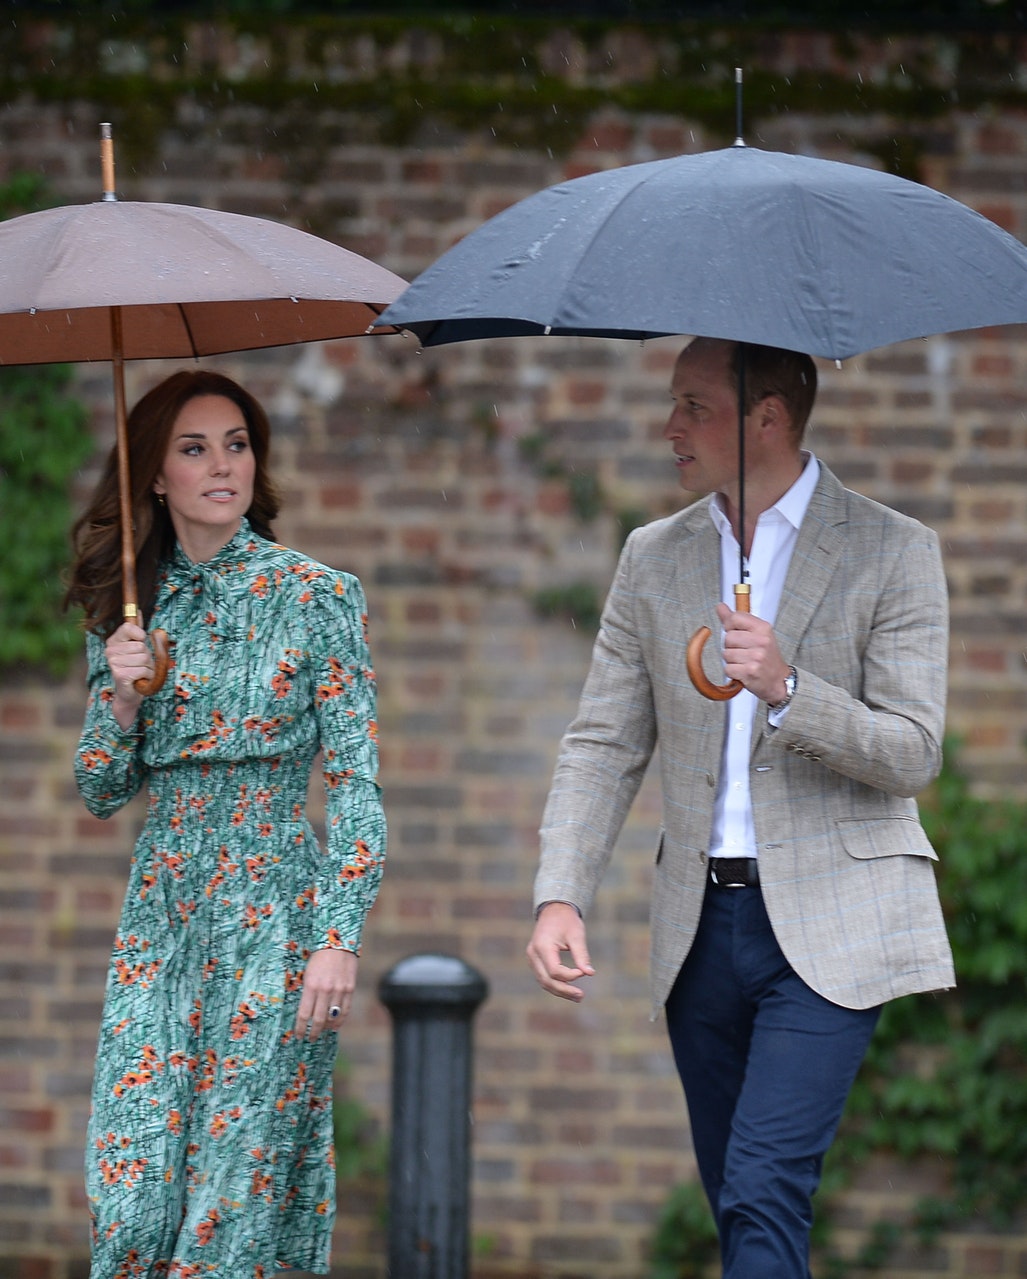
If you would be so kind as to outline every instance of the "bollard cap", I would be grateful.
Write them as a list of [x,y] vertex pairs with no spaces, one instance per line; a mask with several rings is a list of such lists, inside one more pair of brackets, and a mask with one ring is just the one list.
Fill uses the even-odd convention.
[[458,957],[442,954],[425,953],[406,957],[398,962],[384,975],[379,984],[379,997],[384,1005],[390,1009],[403,1006],[439,1006],[458,1007],[471,1011],[484,1001],[488,993],[488,982],[478,971]]

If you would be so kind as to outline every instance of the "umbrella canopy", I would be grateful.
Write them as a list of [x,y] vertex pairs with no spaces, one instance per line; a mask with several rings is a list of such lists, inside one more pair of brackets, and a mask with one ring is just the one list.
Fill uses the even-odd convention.
[[114,359],[109,308],[122,308],[122,359],[185,358],[362,334],[407,284],[401,277],[352,252],[294,228],[247,216],[178,205],[107,201],[45,210],[0,223],[0,363],[17,364]]
[[[371,332],[371,323],[407,286],[400,277],[355,254],[312,235],[261,219],[185,206],[117,201],[111,126],[101,123],[102,202],[44,210],[0,223],[0,365],[111,360],[113,373],[121,535],[123,617],[136,622],[138,609],[123,363],[125,359],[188,357],[354,336]],[[168,668],[167,635],[153,631],[156,667],[153,679],[135,681],[139,692],[149,696],[162,687]]]
[[[750,148],[739,139],[731,148],[618,168],[559,183],[511,206],[468,235],[421,274],[378,323],[412,330],[426,346],[478,338],[540,334],[644,339],[674,334],[695,335],[790,349],[838,361],[881,345],[943,332],[1027,321],[1027,248],[986,218],[950,197],[914,182],[855,165]],[[707,697],[723,701],[742,690],[738,680],[715,686],[702,670],[700,654],[711,632],[704,626],[688,646],[687,666],[695,686]],[[739,386],[739,507],[744,509],[744,396]],[[736,610],[748,612],[749,596],[741,530]]]
[[476,338],[548,333],[637,339],[674,334],[702,335],[787,348],[838,360],[883,345],[936,333],[1027,321],[1027,248],[970,207],[920,184],[860,166],[736,145],[722,150],[627,166],[562,182],[516,203],[476,229],[431,265],[385,313],[381,322],[413,331],[426,346]]

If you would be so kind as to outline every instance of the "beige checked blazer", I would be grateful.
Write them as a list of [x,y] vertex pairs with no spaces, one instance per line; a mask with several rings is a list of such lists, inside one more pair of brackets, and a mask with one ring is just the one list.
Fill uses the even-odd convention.
[[[920,523],[849,491],[824,466],[797,540],[774,627],[782,654],[798,671],[797,691],[780,729],[768,726],[766,704],[757,707],[752,738],[750,780],[762,889],[776,937],[790,964],[811,987],[836,1004],[861,1009],[907,993],[954,986],[954,974],[931,862],[937,859],[920,824],[914,797],[939,771],[945,711],[948,638],[947,594],[937,536]],[[568,900],[586,915],[627,813],[657,745],[663,798],[663,829],[656,853],[651,908],[651,988],[653,1017],[661,1010],[696,932],[706,881],[706,861],[727,705],[697,695],[684,669],[687,639],[700,624],[718,628],[714,608],[720,597],[720,549],[706,499],[635,531],[625,545],[608,598],[576,717],[564,735],[543,819],[535,901]],[[706,670],[715,683],[725,678],[715,638],[706,646]]]

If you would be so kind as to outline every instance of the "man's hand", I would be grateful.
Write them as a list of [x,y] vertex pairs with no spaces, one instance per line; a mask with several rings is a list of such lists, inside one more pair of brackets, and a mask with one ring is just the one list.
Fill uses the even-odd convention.
[[[594,975],[586,945],[584,924],[575,907],[563,902],[553,902],[544,906],[540,912],[527,951],[529,961],[539,984],[549,993],[574,1002],[580,1002],[584,997],[584,991],[573,983],[582,977]],[[569,952],[571,963],[565,964],[561,957]]]
[[716,612],[725,631],[723,652],[726,675],[738,680],[757,697],[771,705],[782,702],[786,695],[785,678],[791,670],[781,655],[774,632],[769,623],[749,613],[732,611],[726,604],[717,604]]

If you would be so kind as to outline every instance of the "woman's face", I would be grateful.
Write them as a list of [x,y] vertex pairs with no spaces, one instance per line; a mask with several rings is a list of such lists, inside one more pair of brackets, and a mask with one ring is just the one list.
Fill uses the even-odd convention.
[[231,400],[219,395],[202,395],[189,400],[176,417],[161,470],[154,481],[154,492],[164,497],[179,542],[190,559],[201,562],[211,557],[236,534],[241,519],[252,503],[256,464],[243,411]]

